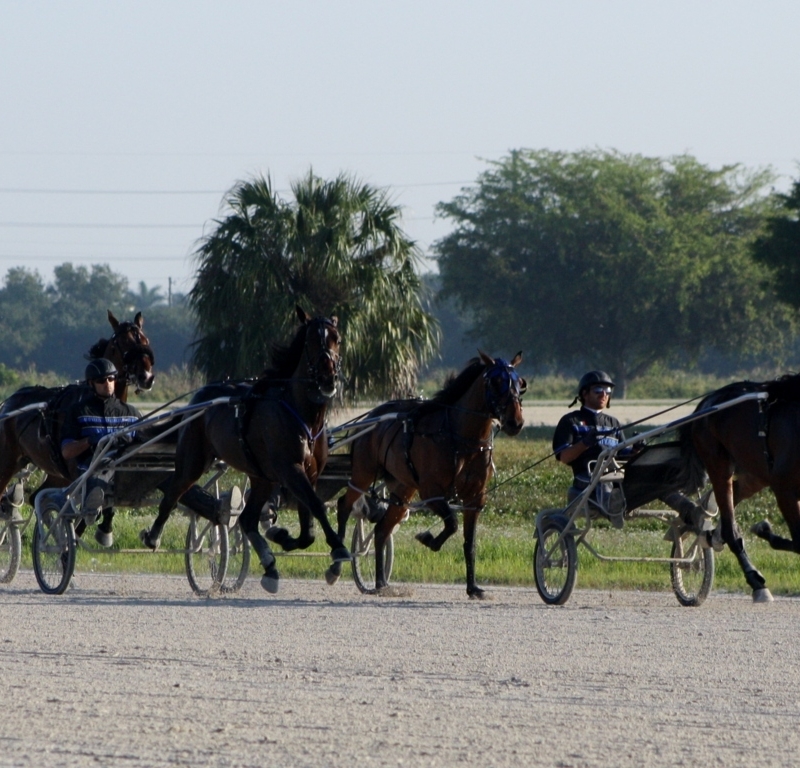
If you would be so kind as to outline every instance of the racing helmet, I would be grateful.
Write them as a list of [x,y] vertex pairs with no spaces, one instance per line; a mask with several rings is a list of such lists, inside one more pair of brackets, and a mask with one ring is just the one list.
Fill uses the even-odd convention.
[[103,358],[98,358],[90,362],[85,369],[85,379],[90,385],[92,381],[110,376],[117,376],[118,372],[115,366],[110,360]]
[[578,393],[595,384],[601,384],[611,386],[612,388],[616,386],[609,376],[605,371],[595,370],[587,373],[581,378],[578,387]]
[[[598,384],[606,385],[613,388],[616,386],[608,373],[600,370],[593,370],[585,374],[580,380],[578,386],[578,393],[570,407],[576,403],[579,399],[583,404],[583,392],[593,385]],[[609,395],[608,404],[611,399]]]

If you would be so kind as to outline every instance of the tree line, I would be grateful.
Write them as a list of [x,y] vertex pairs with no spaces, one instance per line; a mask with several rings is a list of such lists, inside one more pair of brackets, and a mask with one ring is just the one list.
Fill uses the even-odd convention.
[[453,231],[432,246],[440,274],[420,275],[421,252],[402,230],[402,210],[382,191],[344,174],[327,181],[310,172],[293,185],[290,199],[281,199],[264,176],[237,183],[227,195],[222,215],[196,249],[196,281],[189,294],[166,307],[158,291],[141,284],[137,293],[107,267],[57,267],[53,283],[45,286],[39,274],[20,267],[9,270],[0,293],[0,362],[8,366],[77,372],[81,353],[97,338],[99,316],[108,307],[125,315],[143,308],[161,367],[188,362],[209,379],[254,376],[269,363],[271,347],[291,334],[295,303],[313,314],[337,315],[342,330],[346,396],[398,396],[413,393],[423,366],[461,367],[477,347],[509,357],[522,348],[529,366],[552,373],[602,367],[616,376],[622,396],[628,383],[657,366],[782,366],[794,356],[800,291],[800,180],[788,195],[773,192],[773,173],[734,165],[711,169],[687,154],[664,159],[597,150],[570,153],[520,149],[495,162],[451,200],[438,204],[437,215],[453,222]]

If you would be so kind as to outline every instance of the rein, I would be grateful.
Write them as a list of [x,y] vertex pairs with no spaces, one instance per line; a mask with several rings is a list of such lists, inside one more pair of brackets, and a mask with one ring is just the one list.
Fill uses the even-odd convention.
[[299,413],[285,400],[282,399],[277,402],[282,406],[294,417],[304,430],[307,439],[311,445],[323,434],[325,433],[325,425],[316,434],[312,433],[309,427]]

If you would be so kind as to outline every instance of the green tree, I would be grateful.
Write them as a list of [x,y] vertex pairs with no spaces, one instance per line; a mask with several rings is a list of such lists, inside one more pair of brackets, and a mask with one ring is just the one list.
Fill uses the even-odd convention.
[[456,222],[456,230],[435,244],[444,294],[474,318],[472,334],[493,349],[524,349],[530,362],[609,369],[615,375],[622,397],[629,381],[644,374],[654,363],[696,357],[706,348],[749,354],[782,348],[788,326],[787,313],[777,303],[766,270],[753,262],[748,250],[771,206],[763,190],[772,178],[768,171],[748,172],[734,165],[712,170],[686,154],[666,160],[599,150],[573,153],[520,150],[495,163],[479,177],[477,184],[438,208],[439,214]]
[[0,291],[0,361],[8,366],[25,367],[29,364],[32,353],[44,342],[50,304],[41,276],[36,272],[20,267],[8,269],[4,286]]
[[285,341],[294,329],[296,303],[312,314],[338,315],[343,336],[343,363],[347,395],[405,395],[414,390],[419,366],[436,351],[437,327],[432,316],[423,309],[422,284],[416,270],[421,254],[400,228],[401,209],[390,202],[385,192],[343,175],[327,182],[310,173],[292,186],[293,201],[283,201],[274,192],[267,177],[237,184],[227,196],[227,214],[195,252],[199,268],[189,300],[197,318],[199,339],[194,349],[193,364],[209,377],[254,375],[267,365],[272,344]]
[[775,272],[778,297],[795,308],[800,308],[800,180],[796,180],[788,195],[777,194],[776,198],[779,208],[767,221],[765,232],[754,242],[753,253],[756,260]]
[[90,269],[84,266],[75,267],[70,263],[65,263],[54,268],[54,282],[46,287],[50,303],[50,311],[47,319],[45,339],[33,356],[33,361],[39,370],[50,370],[66,374],[73,378],[80,378],[85,365],[83,357],[91,345],[102,336],[108,337],[112,332],[106,317],[106,310],[110,309],[121,319],[129,317],[128,286],[127,278],[112,271],[108,265],[93,264]]

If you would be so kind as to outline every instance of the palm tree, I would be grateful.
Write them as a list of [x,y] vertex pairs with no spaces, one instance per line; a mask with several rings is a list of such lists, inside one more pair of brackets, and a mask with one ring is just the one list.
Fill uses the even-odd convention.
[[197,278],[188,300],[197,317],[199,339],[195,344],[192,364],[210,378],[253,376],[267,365],[272,344],[284,341],[293,331],[296,303],[312,314],[337,315],[343,337],[343,362],[347,396],[406,396],[414,391],[419,367],[434,354],[438,345],[438,329],[435,319],[423,309],[422,283],[417,271],[421,255],[399,226],[401,209],[390,202],[385,192],[343,175],[326,182],[310,173],[292,186],[293,201],[284,201],[276,195],[267,176],[239,183],[227,194],[227,216],[215,222],[215,230],[201,241],[195,255],[198,263]]
[[133,305],[133,308],[139,310],[145,310],[162,303],[165,299],[164,295],[161,293],[160,286],[149,288],[143,280],[138,283],[139,292],[129,291],[128,296]]

